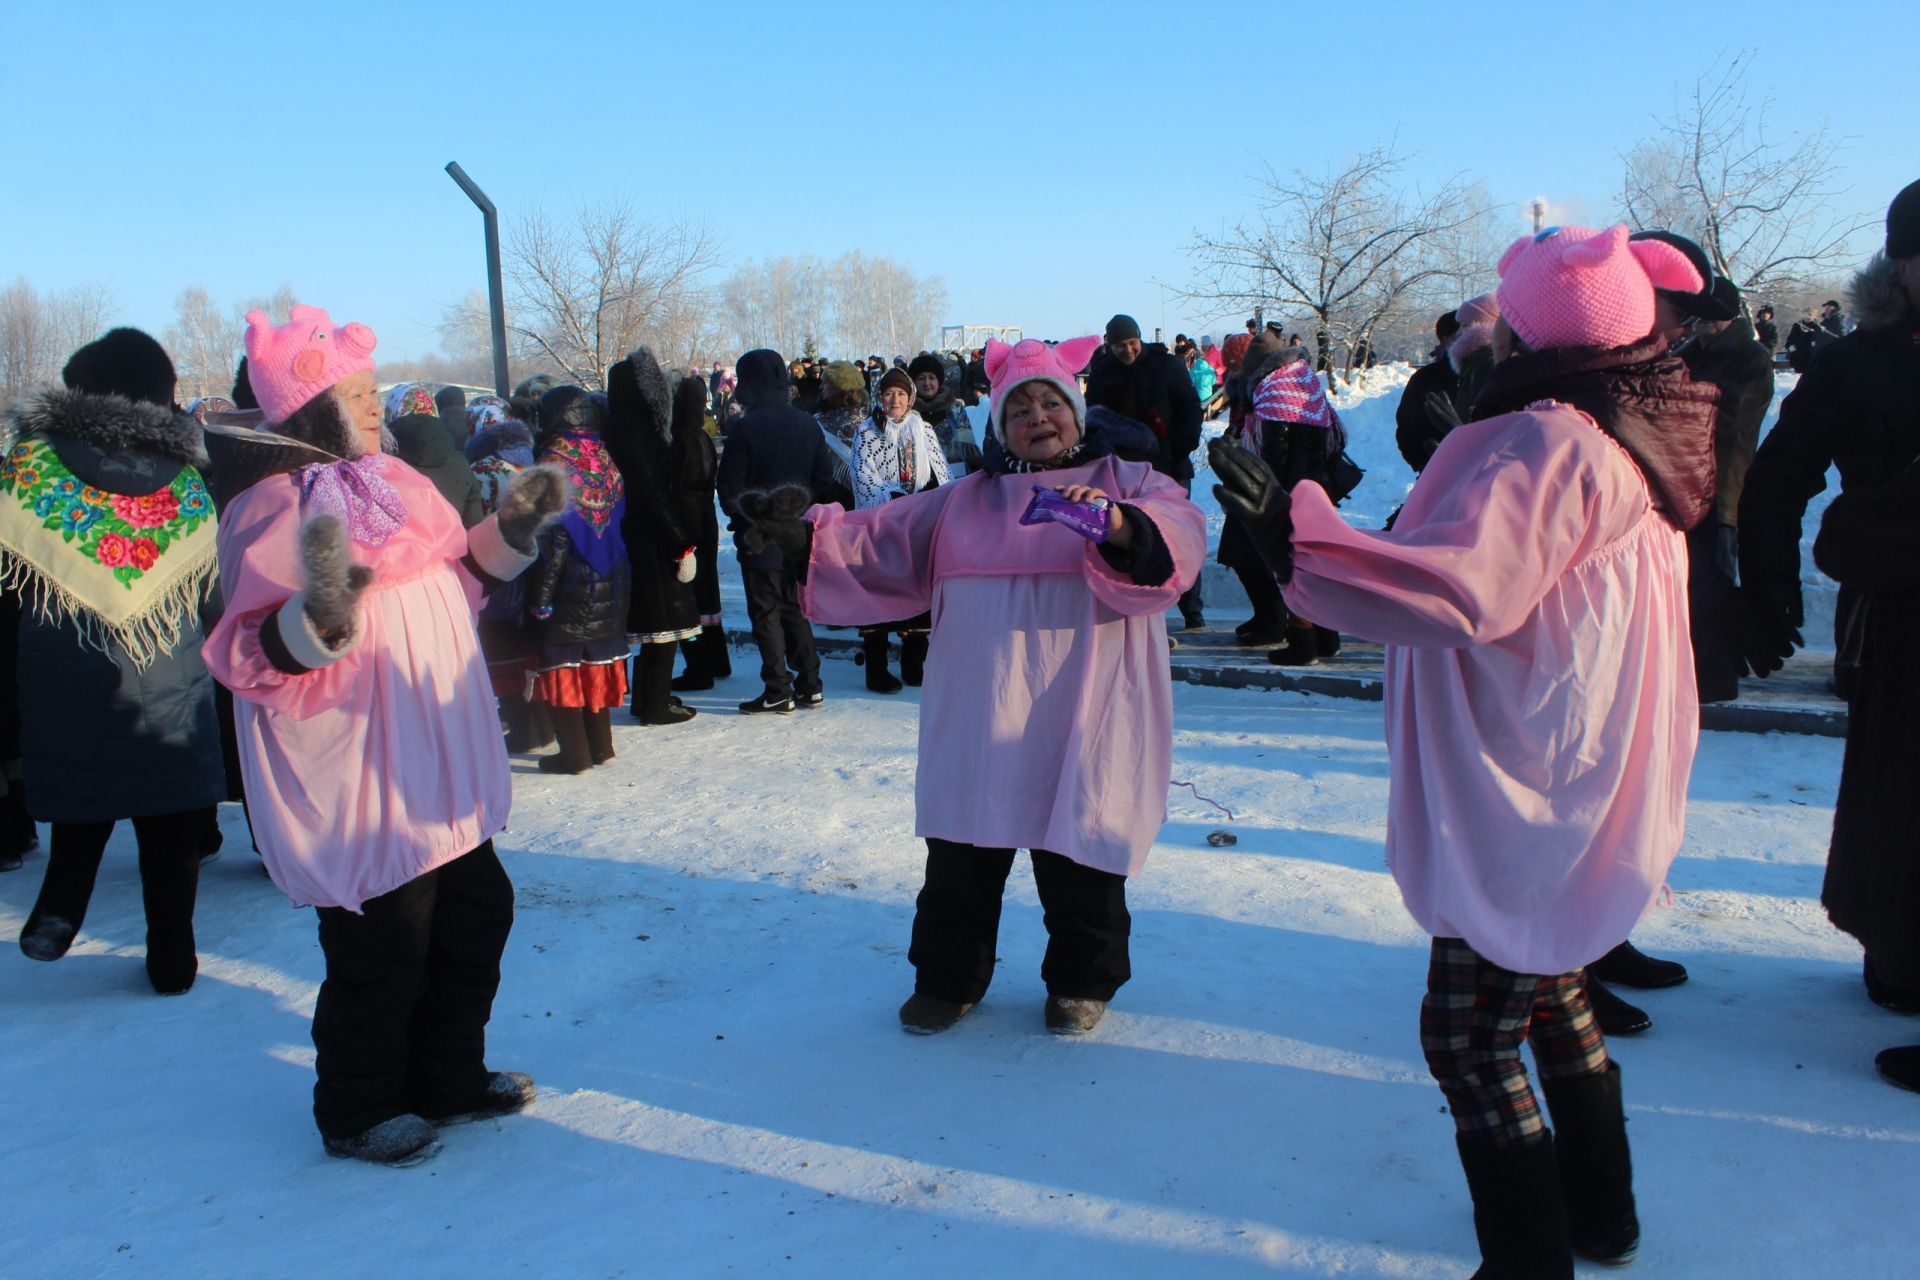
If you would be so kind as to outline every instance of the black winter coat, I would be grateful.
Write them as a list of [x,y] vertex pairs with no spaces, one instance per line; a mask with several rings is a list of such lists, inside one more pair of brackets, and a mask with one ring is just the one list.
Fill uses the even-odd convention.
[[1920,469],[1909,468],[1886,484],[1843,492],[1828,508],[1813,551],[1816,564],[1861,600],[1859,668],[1849,711],[1849,724],[1822,900],[1834,924],[1860,941],[1871,955],[1878,978],[1903,987],[1920,988],[1920,846],[1913,837],[1920,824],[1920,789],[1913,785],[1920,761],[1914,728],[1920,712],[1920,574]]
[[[28,800],[34,818],[49,822],[93,822],[176,813],[217,805],[227,794],[211,678],[201,656],[204,631],[197,617],[189,616],[178,639],[142,668],[111,641],[107,653],[84,645],[75,622],[45,620],[30,606],[18,613],[18,707]],[[50,392],[26,402],[13,418],[22,435],[56,421],[62,430],[38,430],[80,482],[111,494],[146,495],[171,484],[185,464],[206,461],[194,420],[157,406],[73,392]]]
[[397,418],[389,425],[400,459],[428,478],[447,501],[459,514],[464,527],[472,528],[485,517],[479,480],[461,452],[454,448],[446,426],[436,415],[411,414]]
[[758,358],[763,352],[748,352],[737,367],[738,398],[746,410],[729,431],[718,469],[717,490],[721,509],[728,517],[742,566],[763,569],[779,569],[783,562],[779,548],[770,544],[755,555],[738,546],[742,523],[738,513],[739,496],[748,490],[767,491],[788,484],[802,486],[818,501],[833,485],[834,459],[813,416],[792,407],[786,395],[787,373],[784,364],[775,369]]
[[1088,407],[1103,406],[1134,420],[1147,423],[1160,443],[1160,455],[1153,466],[1184,485],[1190,485],[1193,474],[1192,454],[1200,442],[1203,413],[1193,381],[1183,362],[1160,343],[1145,344],[1132,365],[1121,364],[1104,346],[1095,352],[1088,370],[1085,398]]
[[1720,397],[1715,423],[1716,479],[1715,515],[1721,524],[1735,526],[1746,475],[1753,461],[1762,422],[1771,404],[1773,393],[1772,359],[1745,318],[1738,318],[1717,334],[1689,344],[1679,352],[1694,382],[1710,383],[1719,389]]
[[528,633],[535,644],[544,647],[608,644],[624,641],[630,600],[630,569],[624,553],[617,558],[612,574],[600,575],[573,549],[571,537],[563,526],[555,524],[541,534],[540,558],[527,575]]
[[1781,407],[1777,423],[1759,444],[1738,505],[1739,563],[1742,586],[1758,589],[1798,626],[1804,621],[1800,584],[1800,537],[1807,502],[1824,489],[1828,468],[1838,467],[1843,494],[1882,484],[1901,474],[1920,454],[1920,317],[1910,308],[1889,261],[1878,255],[1854,280],[1852,296],[1860,327],[1826,345]]
[[1434,421],[1426,407],[1427,395],[1438,392],[1451,401],[1458,386],[1458,376],[1444,352],[1438,359],[1417,369],[1408,380],[1396,410],[1396,441],[1404,459],[1416,473],[1422,471],[1447,432],[1445,425]]
[[695,602],[702,620],[719,619],[722,607],[717,567],[718,525],[715,491],[718,460],[714,440],[703,431],[697,433],[683,460],[681,493],[684,525],[692,531],[697,549],[698,564],[693,586]]

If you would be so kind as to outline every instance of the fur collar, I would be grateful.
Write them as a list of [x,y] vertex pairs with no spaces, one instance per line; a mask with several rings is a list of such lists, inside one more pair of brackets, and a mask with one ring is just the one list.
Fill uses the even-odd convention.
[[1849,287],[1848,294],[1856,321],[1861,328],[1887,328],[1914,323],[1916,318],[1905,289],[1898,280],[1897,265],[1882,252],[1877,252],[1855,276]]
[[157,454],[197,468],[205,468],[209,461],[198,422],[189,415],[149,403],[131,401],[116,395],[104,395],[61,389],[50,389],[27,397],[7,416],[4,428],[0,428],[0,446],[9,449],[18,437],[28,434],[55,435],[74,438],[110,454],[133,451]]
[[664,374],[649,348],[641,345],[609,371],[607,390],[610,414],[608,437],[616,437],[632,433],[644,437],[650,443],[671,444],[671,394]]
[[1447,357],[1456,373],[1462,372],[1466,360],[1479,351],[1490,348],[1494,325],[1489,323],[1465,326],[1446,347]]

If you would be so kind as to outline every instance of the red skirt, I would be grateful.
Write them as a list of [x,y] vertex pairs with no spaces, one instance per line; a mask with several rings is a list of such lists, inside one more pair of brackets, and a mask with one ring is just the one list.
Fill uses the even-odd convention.
[[608,661],[571,664],[541,671],[534,677],[532,700],[549,706],[597,711],[618,708],[626,703],[629,688],[624,658]]

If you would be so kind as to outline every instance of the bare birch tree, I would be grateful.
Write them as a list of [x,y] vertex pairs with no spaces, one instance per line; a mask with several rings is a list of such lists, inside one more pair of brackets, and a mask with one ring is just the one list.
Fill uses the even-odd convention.
[[1487,215],[1486,201],[1472,199],[1473,187],[1457,175],[1429,194],[1401,183],[1405,160],[1389,148],[1372,148],[1321,174],[1277,173],[1269,164],[1256,180],[1256,214],[1216,234],[1197,233],[1189,251],[1196,269],[1182,296],[1215,308],[1217,313],[1260,310],[1310,316],[1323,368],[1337,364],[1333,349],[1343,344],[1349,353],[1386,319],[1402,311],[1432,283],[1456,269],[1444,251],[1453,238]]
[[1745,290],[1790,288],[1832,275],[1853,256],[1852,238],[1876,219],[1832,209],[1838,189],[1837,143],[1822,125],[1783,137],[1770,126],[1771,99],[1752,99],[1747,85],[1753,56],[1746,51],[1723,57],[1678,96],[1670,116],[1656,119],[1656,132],[1625,153],[1621,201],[1627,221],[1637,229],[1668,229],[1698,241],[1719,271]]
[[933,345],[947,301],[946,287],[939,276],[921,277],[897,261],[852,250],[828,262],[813,256],[782,256],[757,264],[749,260],[721,284],[719,314],[740,350],[767,346],[793,358],[804,353],[810,341],[834,358],[858,359],[870,354],[909,355]]
[[508,329],[521,357],[585,388],[601,388],[607,368],[644,341],[664,353],[692,345],[682,331],[707,311],[706,278],[717,262],[717,243],[705,224],[642,219],[626,202],[580,207],[571,223],[557,224],[536,209],[510,231],[505,266],[509,288]]
[[59,384],[61,368],[74,350],[99,336],[108,327],[115,304],[112,294],[101,286],[87,285],[52,294],[38,294],[23,276],[0,292],[0,401],[9,401],[36,388]]

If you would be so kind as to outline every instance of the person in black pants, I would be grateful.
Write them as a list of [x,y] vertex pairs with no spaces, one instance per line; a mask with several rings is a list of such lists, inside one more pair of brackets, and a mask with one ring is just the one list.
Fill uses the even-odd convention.
[[743,355],[737,365],[737,398],[746,411],[729,432],[718,472],[717,493],[735,535],[752,633],[762,657],[763,694],[739,706],[743,714],[790,713],[795,706],[818,707],[824,699],[812,628],[800,609],[794,573],[784,566],[779,548],[757,542],[750,548],[742,539],[741,496],[749,492],[766,493],[783,486],[801,486],[817,501],[833,483],[833,459],[815,419],[791,405],[787,365],[778,352],[762,348]]

